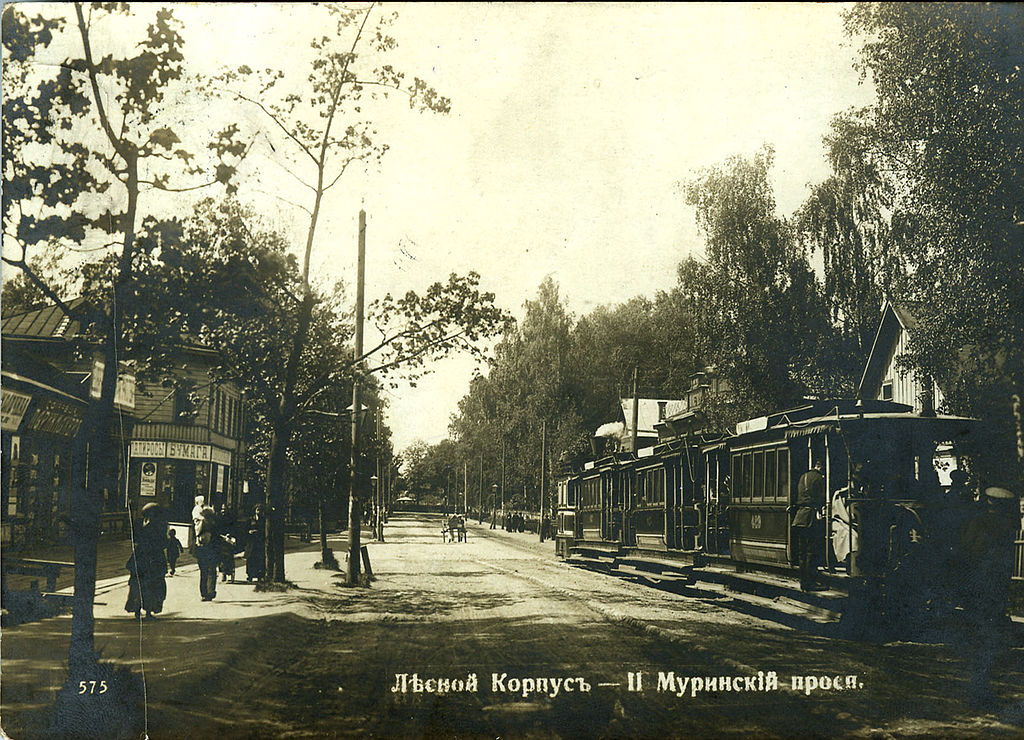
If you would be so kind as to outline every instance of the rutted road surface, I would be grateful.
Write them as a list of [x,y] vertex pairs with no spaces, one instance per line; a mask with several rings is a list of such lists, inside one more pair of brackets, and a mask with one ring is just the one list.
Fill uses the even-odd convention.
[[[441,543],[439,516],[396,515],[386,529],[387,542],[369,544],[376,581],[370,589],[345,589],[333,575],[312,569],[315,553],[290,553],[287,573],[300,587],[283,594],[255,594],[246,586],[221,587],[221,593],[246,595],[199,607],[197,595],[170,593],[168,614],[142,629],[114,609],[98,615],[109,658],[138,665],[139,643],[146,659],[150,737],[300,737],[313,736],[678,737],[741,735],[776,736],[1021,734],[1024,705],[1018,649],[993,687],[1008,703],[996,714],[977,715],[964,704],[964,660],[945,646],[908,644],[870,645],[812,636],[732,610],[718,599],[676,595],[565,565],[554,557],[552,543],[471,523],[467,543]],[[41,711],[28,711],[31,700],[8,682],[9,661],[47,684],[53,672],[40,665],[47,645],[58,656],[67,617],[17,628],[22,633],[4,643],[4,726],[10,732],[10,717],[30,735],[40,728]],[[806,679],[802,690],[793,690],[793,676]],[[36,707],[45,706],[37,690]]]

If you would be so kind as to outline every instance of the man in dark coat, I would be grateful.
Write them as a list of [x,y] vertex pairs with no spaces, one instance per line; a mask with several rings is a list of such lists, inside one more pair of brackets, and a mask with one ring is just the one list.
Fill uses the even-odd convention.
[[814,463],[812,468],[802,475],[798,483],[796,506],[792,527],[794,549],[799,569],[801,589],[807,591],[821,589],[816,583],[817,562],[823,549],[823,533],[819,533],[818,520],[818,513],[825,504],[825,484],[822,472],[823,466],[820,460]]
[[1017,497],[1012,491],[998,486],[985,489],[985,508],[965,522],[960,532],[959,552],[962,566],[960,585],[965,617],[964,643],[969,653],[972,671],[969,695],[971,703],[979,707],[989,706],[995,702],[989,686],[994,665],[1009,646],[1010,626],[1006,613],[1009,599],[1009,591],[1013,569],[1015,532],[1019,523]]

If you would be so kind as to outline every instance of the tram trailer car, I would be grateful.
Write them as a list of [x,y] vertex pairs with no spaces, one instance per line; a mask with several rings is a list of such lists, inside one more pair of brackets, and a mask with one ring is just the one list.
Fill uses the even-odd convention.
[[569,557],[572,545],[578,536],[576,519],[578,480],[572,476],[571,472],[566,472],[557,482],[557,498],[555,532],[556,554],[560,557],[565,558]]
[[577,549],[613,554],[618,552],[624,544],[623,519],[628,488],[631,484],[630,475],[623,473],[631,467],[633,456],[623,453],[615,453],[585,464],[584,469],[578,476],[578,506],[576,520],[578,531]]
[[576,485],[575,539],[568,549],[616,555],[627,549],[636,548],[645,551],[699,553],[705,539],[701,467],[703,463],[701,445],[707,438],[688,436],[684,439],[676,439],[632,453],[609,454],[584,464],[584,469],[560,482],[569,491]]
[[[577,487],[574,541],[565,545],[565,552],[603,550],[614,555],[663,553],[698,566],[711,561],[740,569],[797,575],[792,526],[799,479],[817,460],[823,463],[827,499],[819,527],[826,577],[847,587],[852,599],[870,602],[871,617],[952,608],[955,600],[946,573],[957,530],[966,513],[957,501],[946,499],[939,479],[971,453],[970,440],[976,420],[962,417],[915,415],[909,406],[886,401],[819,401],[738,424],[735,435],[717,438],[688,434],[633,453],[610,454],[586,464],[584,469],[564,482]],[[852,604],[853,611],[864,617],[864,604]]]

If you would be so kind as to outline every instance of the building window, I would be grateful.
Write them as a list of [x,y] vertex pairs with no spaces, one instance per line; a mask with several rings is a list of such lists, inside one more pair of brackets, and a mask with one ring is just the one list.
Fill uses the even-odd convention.
[[892,400],[893,396],[893,383],[891,381],[882,383],[881,392],[881,400]]

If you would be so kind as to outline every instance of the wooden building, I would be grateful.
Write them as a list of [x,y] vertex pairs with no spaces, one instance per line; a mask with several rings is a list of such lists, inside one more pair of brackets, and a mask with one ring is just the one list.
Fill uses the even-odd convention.
[[891,401],[911,406],[915,413],[921,413],[925,408],[925,401],[929,402],[931,411],[941,408],[943,401],[942,393],[936,386],[932,386],[930,399],[923,395],[924,386],[916,373],[901,369],[898,359],[908,351],[910,331],[916,326],[916,320],[908,310],[887,301],[883,308],[882,316],[858,389],[858,398],[864,400],[878,400]]
[[[235,383],[217,383],[213,375],[218,355],[211,348],[182,343],[160,382],[140,382],[125,368],[119,368],[113,433],[119,453],[117,479],[106,482],[101,520],[102,534],[127,535],[130,503],[134,512],[152,500],[166,507],[171,521],[188,522],[197,494],[214,506],[223,504],[236,511],[247,505],[244,501],[244,396]],[[64,539],[76,455],[85,455],[81,428],[86,406],[98,397],[103,366],[80,335],[80,325],[53,305],[3,318],[3,482],[2,486],[3,544],[20,546]],[[72,309],[81,307],[81,298],[71,302]]]

